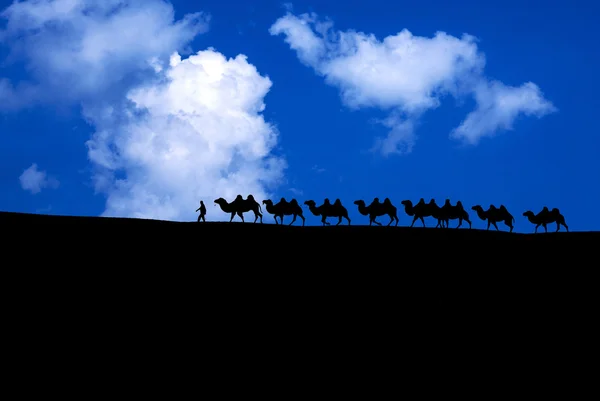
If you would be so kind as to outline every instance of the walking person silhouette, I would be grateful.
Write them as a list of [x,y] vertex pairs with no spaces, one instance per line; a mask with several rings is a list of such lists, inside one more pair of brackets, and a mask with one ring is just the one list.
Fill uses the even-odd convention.
[[197,222],[200,222],[201,219],[204,222],[206,222],[205,218],[206,212],[206,208],[202,200],[200,202],[200,206],[197,210],[196,208],[196,212],[200,211],[200,215],[198,217]]

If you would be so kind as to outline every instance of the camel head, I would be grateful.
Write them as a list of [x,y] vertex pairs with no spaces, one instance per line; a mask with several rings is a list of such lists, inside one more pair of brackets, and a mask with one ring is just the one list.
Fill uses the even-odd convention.
[[315,207],[316,205],[315,201],[313,200],[308,200],[304,202],[304,204],[310,207]]
[[224,198],[220,197],[222,198],[219,198],[215,200],[214,199],[214,203],[220,205],[220,206],[227,203],[227,202]]
[[409,200],[404,200],[400,202],[402,203],[401,204],[408,207],[412,207],[412,202]]
[[528,217],[533,217],[535,216],[533,212],[528,210],[529,211],[525,211],[523,214],[523,216]]
[[263,199],[262,204],[264,204],[270,206],[273,204],[272,200],[268,199],[264,200]]
[[356,205],[361,206],[365,206],[365,202],[362,200],[357,200],[353,202]]
[[480,205],[476,205],[471,208],[471,209],[475,211],[479,211],[483,209],[482,208]]

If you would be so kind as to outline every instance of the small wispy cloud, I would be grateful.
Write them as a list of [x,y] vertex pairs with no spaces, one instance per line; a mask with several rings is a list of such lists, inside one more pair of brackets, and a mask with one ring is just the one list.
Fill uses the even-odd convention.
[[42,189],[47,188],[56,189],[59,185],[59,181],[53,177],[47,175],[46,171],[40,171],[36,163],[33,163],[29,168],[25,169],[19,178],[21,184],[21,188],[34,194],[40,193]]
[[326,171],[326,169],[321,167],[317,165],[314,165],[311,169],[317,173],[322,173]]

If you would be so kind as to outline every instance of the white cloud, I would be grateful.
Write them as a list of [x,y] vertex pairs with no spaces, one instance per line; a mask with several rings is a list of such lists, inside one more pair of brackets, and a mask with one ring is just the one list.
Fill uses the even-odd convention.
[[[271,86],[271,81],[258,73],[255,67],[248,63],[244,55],[229,60],[211,48],[182,60],[176,53],[156,81],[129,91],[128,98],[133,105],[125,111],[126,116],[107,113],[102,118],[94,117],[97,125],[110,127],[98,132],[88,143],[90,159],[101,167],[98,185],[109,194],[106,215],[145,217],[180,220],[190,219],[198,199],[204,199],[208,208],[219,195],[231,200],[239,193],[245,195],[252,193],[257,200],[268,196],[264,188],[280,182],[285,165],[285,161],[270,154],[277,141],[277,130],[260,115],[265,106],[264,98]],[[112,174],[120,170],[126,171],[127,179],[114,181]],[[209,215],[220,216],[221,212],[209,209]]]
[[[211,220],[229,219],[213,206],[213,200],[221,196],[231,199],[238,194],[253,194],[258,199],[267,196],[270,186],[280,183],[285,166],[285,160],[271,155],[277,143],[277,129],[263,119],[264,99],[272,84],[268,77],[262,76],[243,54],[229,59],[212,48],[185,57],[191,40],[206,29],[208,17],[201,13],[190,14],[175,22],[172,6],[161,0],[101,1],[79,0],[17,2],[2,13],[9,21],[1,39],[12,45],[13,54],[26,58],[36,89],[35,101],[49,100],[55,91],[60,91],[65,101],[81,103],[84,117],[96,130],[87,144],[89,158],[96,168],[95,181],[97,190],[107,195],[105,215],[194,221],[198,200],[204,200]],[[15,101],[26,105],[21,91],[4,83],[4,92],[12,91]]]
[[6,28],[0,32],[0,41],[10,45],[11,52],[9,60],[15,62],[23,59],[33,81],[22,83],[23,89],[15,92],[7,82],[0,84],[0,92],[9,96],[5,98],[5,108],[22,107],[33,101],[55,103],[63,100],[81,102],[108,95],[124,79],[134,79],[132,75],[146,69],[151,70],[158,58],[165,57],[184,46],[198,34],[207,30],[209,17],[202,13],[187,14],[181,20],[175,21],[173,6],[161,0],[31,0],[15,2],[0,13],[0,17],[7,20]]
[[34,194],[40,193],[42,189],[46,188],[50,188],[54,189],[59,186],[59,181],[52,177],[49,177],[45,171],[39,171],[36,163],[33,163],[29,168],[25,169],[19,178],[22,189],[30,192]]
[[390,117],[380,122],[391,130],[386,138],[380,138],[375,143],[375,148],[385,155],[411,152],[415,142],[414,128],[423,113],[439,106],[442,97],[446,95],[459,96],[474,94],[478,106],[458,128],[451,132],[451,137],[464,140],[473,144],[485,136],[491,136],[500,129],[509,129],[517,116],[524,114],[540,117],[556,110],[552,104],[544,99],[538,87],[530,83],[515,88],[496,82],[488,82],[484,75],[485,57],[479,50],[475,38],[466,34],[459,38],[438,31],[432,38],[415,36],[405,29],[397,34],[378,40],[374,35],[353,31],[335,31],[330,21],[319,19],[315,13],[296,15],[289,12],[270,27],[270,35],[283,35],[285,41],[295,52],[302,63],[312,68],[330,84],[339,88],[344,104],[351,108],[375,107],[390,111]]
[[468,114],[464,121],[451,133],[451,137],[461,139],[470,144],[476,144],[480,138],[487,136],[493,136],[497,130],[512,130],[515,119],[520,115],[541,117],[557,110],[554,106],[544,98],[538,86],[531,82],[527,82],[519,87],[511,87],[497,81],[481,82],[474,89],[477,105],[476,109]]

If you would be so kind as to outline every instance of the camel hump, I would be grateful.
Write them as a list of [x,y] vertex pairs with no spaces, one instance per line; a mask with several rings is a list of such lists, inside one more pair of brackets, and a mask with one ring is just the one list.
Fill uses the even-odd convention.
[[298,205],[298,202],[294,197],[289,203],[293,205]]
[[462,209],[464,209],[464,208],[461,201],[460,200],[458,201],[457,202],[456,206]]
[[339,198],[334,201],[334,205],[339,206],[341,206],[341,201]]
[[247,198],[247,200],[254,200],[254,198],[252,194],[249,194]]
[[385,198],[383,202],[383,204],[389,205],[390,203],[391,205],[391,200],[389,198]]
[[552,211],[554,213],[560,214],[560,210],[557,208],[553,208]]
[[501,204],[499,209],[503,211],[507,211],[507,207],[506,209],[505,205]]

